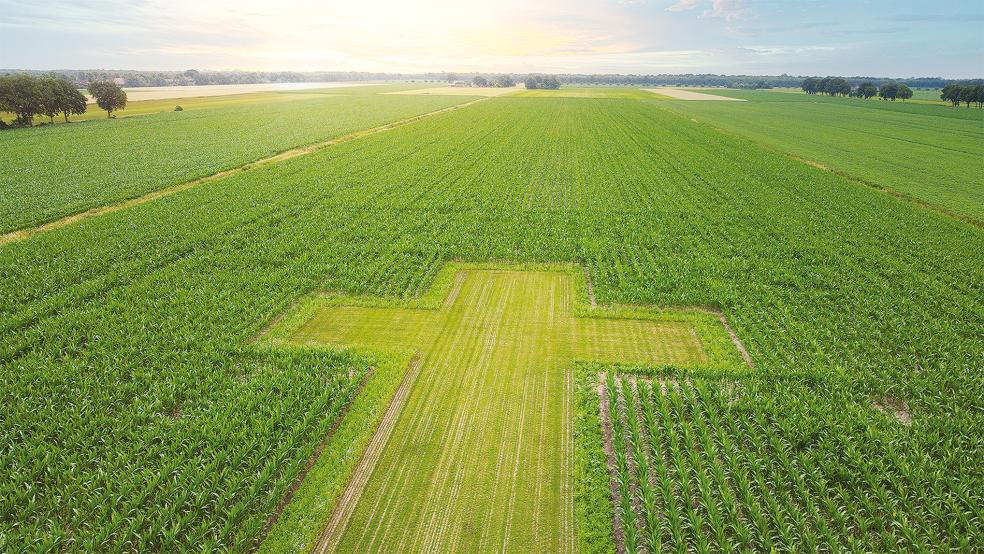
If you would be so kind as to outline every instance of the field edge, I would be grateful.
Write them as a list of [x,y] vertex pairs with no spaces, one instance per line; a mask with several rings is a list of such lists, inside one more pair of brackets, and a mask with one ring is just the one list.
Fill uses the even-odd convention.
[[401,382],[410,363],[410,357],[393,354],[383,355],[373,352],[372,359],[376,361],[376,367],[333,433],[328,437],[322,451],[268,533],[254,551],[263,553],[311,552],[366,449]]

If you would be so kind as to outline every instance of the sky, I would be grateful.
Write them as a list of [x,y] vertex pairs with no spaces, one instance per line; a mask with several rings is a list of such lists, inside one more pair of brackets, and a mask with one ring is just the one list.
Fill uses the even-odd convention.
[[951,78],[984,77],[984,0],[935,2],[924,0],[483,0],[277,0],[0,0],[0,69],[138,69],[142,70],[227,69],[256,70],[339,70],[401,72],[448,71],[586,73],[694,73],[874,76],[895,77],[932,76]]

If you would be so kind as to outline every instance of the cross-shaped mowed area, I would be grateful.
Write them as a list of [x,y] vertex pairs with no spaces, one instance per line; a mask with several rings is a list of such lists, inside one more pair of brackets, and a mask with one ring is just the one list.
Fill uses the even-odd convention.
[[575,550],[573,487],[572,381],[575,360],[630,364],[696,366],[708,363],[708,354],[692,320],[577,317],[571,271],[459,270],[442,308],[418,309],[322,305],[294,333],[290,341],[301,344],[417,351],[416,361],[408,371],[405,397],[398,392],[390,408],[394,422],[381,425],[319,540],[318,551],[376,552],[563,552]]

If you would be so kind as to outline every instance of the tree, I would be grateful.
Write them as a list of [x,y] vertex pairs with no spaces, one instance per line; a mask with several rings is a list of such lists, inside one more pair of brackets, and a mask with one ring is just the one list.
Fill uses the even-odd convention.
[[112,117],[112,112],[118,110],[125,108],[127,101],[126,93],[116,84],[111,81],[97,81],[90,83],[88,89],[89,93],[95,98],[98,106],[102,109],[107,111],[107,118]]
[[878,89],[872,82],[866,81],[859,84],[857,91],[857,96],[866,99],[870,99],[878,94]]
[[902,99],[904,101],[913,97],[913,91],[905,84],[901,82],[898,86],[897,97]]
[[473,86],[478,87],[486,87],[490,86],[488,80],[484,77],[480,75],[476,75],[472,81]]
[[953,107],[958,107],[960,103],[961,99],[962,86],[957,84],[949,84],[944,86],[941,92],[940,98],[945,101],[949,101]]
[[979,108],[984,108],[984,84],[973,86],[973,99],[977,104]]
[[809,77],[802,82],[801,86],[802,90],[808,94],[815,95],[819,91],[820,79],[813,77]]
[[39,115],[44,115],[49,117],[49,122],[53,123],[54,117],[60,112],[59,91],[58,81],[54,78],[46,77],[38,80],[39,102]]
[[830,94],[832,95],[831,90],[831,85],[832,77],[824,77],[818,81],[817,89],[819,93]]
[[0,76],[0,111],[10,112],[15,114],[14,124],[20,126],[31,126],[33,122],[33,117],[42,113],[41,108],[41,91],[37,80],[27,74],[15,74],[11,75]]
[[525,83],[527,89],[559,89],[561,85],[559,80],[555,76],[531,75],[526,78]]
[[964,102],[968,108],[973,104],[980,104],[982,101],[981,97],[982,87],[978,85],[978,86],[968,84],[960,86],[960,101]]
[[73,83],[66,79],[60,79],[57,81],[58,93],[58,106],[59,110],[64,116],[65,122],[68,122],[70,115],[83,115],[87,109],[87,101],[85,95],[75,87]]
[[495,78],[495,86],[501,88],[509,88],[515,86],[515,82],[510,75],[501,75]]
[[846,96],[850,94],[851,90],[851,86],[846,79],[837,77],[839,78],[832,78],[829,85],[829,92],[831,96],[838,95],[842,95]]
[[899,92],[899,86],[897,83],[889,81],[881,85],[879,89],[879,96],[884,100],[888,100],[895,101],[898,96]]

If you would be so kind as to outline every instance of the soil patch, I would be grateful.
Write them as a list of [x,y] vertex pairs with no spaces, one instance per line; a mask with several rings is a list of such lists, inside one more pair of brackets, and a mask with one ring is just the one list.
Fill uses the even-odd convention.
[[646,91],[680,100],[703,101],[729,101],[744,102],[744,99],[733,98],[689,90],[662,88],[657,89],[642,89]]
[[906,403],[896,398],[887,396],[878,400],[872,401],[872,407],[879,411],[892,417],[906,427],[911,427],[912,423],[912,416]]

